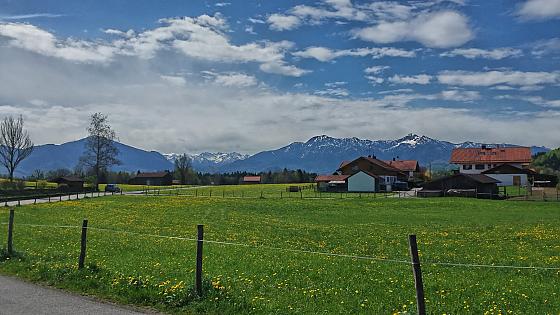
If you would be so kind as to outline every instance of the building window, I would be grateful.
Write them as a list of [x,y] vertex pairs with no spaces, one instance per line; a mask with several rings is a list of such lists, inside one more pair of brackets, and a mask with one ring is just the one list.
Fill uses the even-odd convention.
[[485,165],[483,164],[476,164],[475,167],[476,170],[483,170],[485,169]]
[[472,169],[472,165],[468,164],[470,165],[465,164],[464,166],[463,164],[463,169],[466,170],[471,170]]

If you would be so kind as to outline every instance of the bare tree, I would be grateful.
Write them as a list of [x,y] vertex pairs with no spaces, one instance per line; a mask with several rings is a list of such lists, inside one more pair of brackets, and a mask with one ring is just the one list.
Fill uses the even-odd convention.
[[90,124],[87,130],[89,135],[86,141],[85,150],[83,155],[80,159],[80,165],[84,166],[93,171],[95,178],[94,184],[96,190],[98,189],[99,179],[102,172],[109,169],[111,166],[120,164],[120,162],[117,158],[118,154],[118,149],[115,144],[116,134],[109,124],[108,121],[108,116],[101,113],[94,113],[90,119]]
[[175,168],[178,173],[179,173],[181,184],[186,184],[187,178],[187,176],[192,166],[192,162],[190,157],[189,157],[185,154],[182,155],[175,159]]
[[28,132],[23,128],[24,124],[23,117],[19,116],[17,120],[10,116],[5,118],[0,125],[0,164],[6,168],[8,172],[10,182],[13,182],[14,171],[20,163],[32,153],[34,146],[30,139]]

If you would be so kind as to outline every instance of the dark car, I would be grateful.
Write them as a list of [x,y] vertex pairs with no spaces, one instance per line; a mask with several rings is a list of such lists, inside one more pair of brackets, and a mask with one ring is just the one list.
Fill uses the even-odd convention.
[[105,187],[105,192],[113,192],[117,193],[121,192],[121,189],[115,184],[107,184]]

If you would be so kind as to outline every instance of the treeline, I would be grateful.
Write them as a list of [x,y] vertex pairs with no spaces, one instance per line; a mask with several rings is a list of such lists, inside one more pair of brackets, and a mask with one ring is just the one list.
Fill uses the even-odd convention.
[[[302,183],[313,182],[317,174],[307,172],[303,170],[290,170],[286,169],[279,171],[273,171],[256,173],[244,172],[238,172],[218,174],[195,172],[190,168],[181,184],[194,185],[234,185],[242,183],[245,176],[261,176],[261,183],[271,184],[292,183]],[[48,180],[64,176],[76,176],[84,179],[89,183],[93,183],[95,178],[91,172],[84,172],[79,169],[72,170],[66,169],[59,169],[46,172],[36,171],[30,176],[25,179],[35,181]],[[99,183],[107,183],[126,184],[137,173],[102,171],[99,177]],[[181,177],[179,171],[173,173],[175,180],[180,181]]]
[[532,166],[538,169],[541,173],[553,175],[560,175],[560,148],[544,153],[540,153],[536,154],[533,158]]

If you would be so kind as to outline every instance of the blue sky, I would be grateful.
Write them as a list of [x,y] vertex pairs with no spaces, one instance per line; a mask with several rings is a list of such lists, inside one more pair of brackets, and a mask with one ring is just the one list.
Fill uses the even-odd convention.
[[411,132],[451,141],[474,140],[560,147],[560,0],[486,1],[463,0],[403,1],[359,1],[339,0],[295,1],[7,1],[0,0],[0,115],[23,115],[36,143],[58,143],[83,137],[88,115],[96,111],[107,113],[122,141],[139,147],[167,152],[234,151],[250,153],[306,139],[317,134],[375,139],[396,138]]

